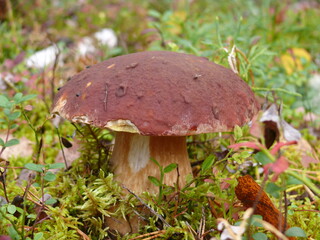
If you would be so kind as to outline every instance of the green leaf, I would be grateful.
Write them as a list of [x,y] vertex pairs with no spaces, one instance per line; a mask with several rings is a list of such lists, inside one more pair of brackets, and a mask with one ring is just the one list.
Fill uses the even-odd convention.
[[153,10],[152,9],[148,11],[149,16],[156,18],[160,18],[159,19],[161,18],[161,13],[157,12],[159,11]]
[[21,100],[20,101],[20,102],[24,102],[36,97],[38,96],[35,94],[31,94],[29,95],[23,96]]
[[49,199],[45,201],[45,204],[49,205],[53,205],[54,204],[58,201],[57,200],[53,198],[49,198]]
[[164,170],[164,173],[168,173],[177,168],[178,165],[176,163],[172,163],[168,165],[164,168],[163,172]]
[[19,140],[17,139],[11,139],[5,143],[4,146],[7,147],[8,147],[19,144]]
[[13,98],[13,99],[15,103],[19,103],[23,96],[23,94],[19,92],[20,93],[16,93],[14,97]]
[[50,182],[55,180],[56,179],[56,175],[53,173],[49,171],[48,173],[47,171],[44,177],[44,181],[45,180]]
[[234,133],[235,139],[240,139],[243,135],[242,130],[240,126],[236,125],[234,128]]
[[289,185],[298,185],[303,184],[303,182],[290,175],[287,177],[287,179],[286,184]]
[[26,217],[29,219],[35,220],[37,218],[37,214],[28,214]]
[[13,129],[18,127],[20,125],[15,124],[11,124],[13,125],[10,125],[10,129]]
[[2,95],[0,95],[0,107],[4,107],[4,108],[8,107],[9,104],[10,106],[10,101],[9,100],[6,96]]
[[278,198],[280,197],[280,191],[283,189],[274,183],[273,182],[269,182],[266,186],[266,192],[272,195],[273,197]]
[[4,107],[3,112],[7,117],[12,113],[10,108],[5,108]]
[[148,178],[154,185],[160,187],[158,186],[162,186],[161,185],[160,181],[156,178],[152,176],[148,176]]
[[7,116],[9,120],[13,121],[20,117],[21,116],[21,112],[20,111],[16,111],[16,112],[11,113]]
[[43,170],[44,166],[40,164],[30,163],[26,163],[24,167],[30,170],[36,171],[39,172],[43,172]]
[[4,140],[1,138],[0,139],[0,146],[4,146],[5,144]]
[[36,182],[37,183],[33,183],[32,186],[38,188],[42,187],[41,186],[40,184]]
[[299,227],[293,227],[289,228],[287,231],[286,229],[285,235],[289,237],[307,237],[304,230]]
[[43,239],[43,233],[41,232],[37,232],[39,233],[35,233],[34,236],[34,240],[39,240]]
[[65,164],[63,163],[52,163],[54,164],[49,164],[45,167],[48,169],[56,169],[65,168]]
[[204,171],[212,167],[213,164],[215,159],[214,156],[215,155],[209,155],[202,164],[201,167],[202,171]]
[[259,220],[262,220],[262,216],[260,215],[253,215],[251,225],[258,227],[263,227],[263,225],[258,221],[257,222],[257,218]]
[[11,238],[12,239],[16,240],[21,239],[20,236],[20,235],[11,224],[7,229],[7,231]]
[[161,167],[158,161],[155,159],[151,157],[152,158],[150,158],[152,162],[153,162],[160,168]]
[[258,233],[260,232],[253,234],[253,236],[252,236],[254,240],[268,240],[268,238],[266,234],[262,233]]
[[13,214],[15,213],[17,209],[15,205],[9,204],[7,207],[7,209],[8,213]]
[[265,165],[269,163],[272,163],[272,160],[266,155],[262,152],[258,152],[258,153],[254,155],[255,160],[256,160],[263,165]]

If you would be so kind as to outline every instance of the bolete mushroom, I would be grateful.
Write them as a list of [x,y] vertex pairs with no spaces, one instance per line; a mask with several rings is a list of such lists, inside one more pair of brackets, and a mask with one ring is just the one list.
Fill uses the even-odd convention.
[[[60,89],[55,98],[52,111],[73,122],[89,124],[101,128],[106,128],[116,132],[115,143],[110,162],[114,171],[115,179],[137,194],[145,191],[156,192],[157,188],[148,180],[148,176],[154,176],[159,178],[160,170],[149,158],[153,158],[163,166],[173,163],[178,163],[179,181],[180,186],[184,184],[186,175],[191,174],[191,167],[187,152],[186,136],[196,134],[226,131],[231,129],[236,125],[242,125],[250,120],[258,110],[258,104],[249,86],[237,75],[229,69],[211,62],[207,58],[180,53],[164,51],[147,51],[115,57],[90,67],[77,74],[64,86]],[[164,184],[172,185],[177,182],[178,174],[176,170],[165,175]]]

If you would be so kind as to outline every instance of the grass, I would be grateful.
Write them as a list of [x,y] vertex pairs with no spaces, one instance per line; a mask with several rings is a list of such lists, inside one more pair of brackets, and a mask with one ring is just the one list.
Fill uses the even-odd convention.
[[[319,136],[319,119],[320,109],[316,98],[319,91],[310,84],[310,80],[319,70],[318,18],[320,10],[318,2],[280,1],[242,1],[238,0],[214,1],[205,0],[197,1],[113,1],[89,0],[80,4],[76,1],[39,1],[20,3],[13,1],[7,7],[7,15],[2,18],[0,25],[0,80],[12,73],[12,80],[1,83],[0,109],[2,148],[0,158],[0,235],[6,235],[14,239],[128,239],[201,239],[220,238],[221,232],[217,230],[218,219],[223,218],[233,225],[239,224],[244,212],[236,195],[237,177],[243,174],[249,174],[265,188],[275,206],[286,214],[290,227],[300,227],[293,236],[307,236],[303,239],[318,239],[319,211],[319,162],[308,164],[304,151],[314,159],[319,158],[320,141]],[[259,164],[277,160],[267,149],[264,155],[253,152],[250,148],[242,148],[236,151],[228,148],[231,144],[263,141],[262,136],[253,136],[248,126],[236,127],[232,133],[199,135],[188,138],[188,152],[193,165],[194,177],[189,179],[190,184],[179,190],[172,187],[159,185],[159,180],[154,180],[160,187],[162,195],[154,196],[148,193],[137,196],[130,194],[123,196],[121,187],[114,182],[105,160],[110,156],[109,144],[114,137],[110,131],[77,126],[62,121],[57,129],[50,118],[50,109],[56,89],[65,83],[67,79],[87,66],[111,57],[144,50],[167,50],[189,53],[204,57],[230,68],[230,55],[234,49],[235,66],[241,77],[250,85],[262,102],[266,99],[282,106],[282,118],[299,130],[305,142],[281,148],[281,154],[287,158],[290,164],[274,182],[262,173]],[[79,58],[72,49],[73,43],[106,27],[113,29],[118,36],[118,46],[112,49],[100,47],[96,55]],[[119,237],[107,228],[106,218],[111,216],[118,219],[138,213],[147,219],[147,224],[141,227],[140,232]],[[24,60],[37,51],[62,41],[59,58],[63,62],[41,70],[26,67]],[[67,155],[69,142],[75,146],[79,144],[80,155],[63,171],[56,170],[63,165],[54,165],[62,146]],[[19,156],[4,155],[14,146],[16,139],[22,141],[24,136],[32,142],[32,154]],[[254,224],[249,227],[244,236],[262,239],[266,237],[275,238],[265,226]],[[146,205],[153,209],[154,214],[147,214],[136,206]],[[316,114],[311,120],[306,120],[307,114]],[[280,128],[280,142],[284,133]],[[35,178],[29,178],[27,174],[33,174]]]

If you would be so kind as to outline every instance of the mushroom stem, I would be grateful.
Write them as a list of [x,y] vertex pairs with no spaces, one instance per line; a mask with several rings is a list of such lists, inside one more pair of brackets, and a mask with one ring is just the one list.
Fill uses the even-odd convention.
[[138,194],[147,191],[155,194],[159,189],[153,183],[149,181],[148,176],[153,176],[160,179],[160,168],[149,158],[154,158],[161,166],[165,167],[172,163],[178,164],[178,172],[175,170],[165,174],[163,182],[164,184],[173,186],[178,181],[180,188],[186,183],[186,176],[192,173],[190,162],[188,156],[186,144],[186,137],[182,136],[143,136],[135,133],[117,132],[111,161],[112,168],[114,169],[115,179],[132,191]]

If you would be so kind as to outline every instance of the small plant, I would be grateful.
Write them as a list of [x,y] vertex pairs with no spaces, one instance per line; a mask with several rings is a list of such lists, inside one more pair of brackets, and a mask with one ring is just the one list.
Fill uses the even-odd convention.
[[10,134],[11,132],[15,130],[19,126],[17,122],[21,115],[23,110],[22,109],[22,103],[35,97],[37,95],[29,95],[23,96],[23,94],[21,93],[16,93],[13,98],[9,99],[8,97],[4,95],[0,95],[0,107],[3,108],[3,115],[0,119],[1,127],[2,128],[6,130],[6,135],[5,139],[0,138],[0,147],[1,145],[0,156],[1,156],[4,150],[8,147],[15,145],[19,143],[19,140],[14,138],[10,139],[9,140]]
[[159,167],[160,175],[160,179],[157,178],[153,176],[148,176],[148,178],[155,186],[159,187],[159,193],[158,198],[159,196],[159,201],[161,201],[163,197],[163,191],[165,186],[163,182],[164,182],[164,176],[165,174],[170,172],[176,169],[178,166],[177,164],[173,163],[170,164],[165,167],[161,166],[158,161],[157,161],[153,158],[151,158],[152,162],[153,162]]

